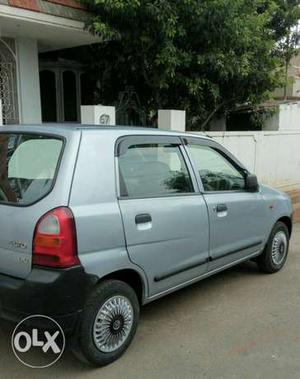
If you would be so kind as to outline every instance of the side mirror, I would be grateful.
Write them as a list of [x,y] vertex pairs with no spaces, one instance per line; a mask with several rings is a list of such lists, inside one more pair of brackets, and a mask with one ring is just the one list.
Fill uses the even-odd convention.
[[259,190],[259,185],[258,180],[256,175],[252,174],[247,174],[245,181],[246,185],[246,190],[250,192],[258,192]]

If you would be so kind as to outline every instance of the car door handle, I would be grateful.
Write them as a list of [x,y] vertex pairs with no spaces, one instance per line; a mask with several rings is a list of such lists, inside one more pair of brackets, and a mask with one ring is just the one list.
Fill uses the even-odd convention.
[[136,215],[135,219],[135,223],[138,224],[143,224],[148,223],[152,221],[151,215],[149,214],[138,214],[140,215]]
[[217,213],[225,212],[229,209],[228,208],[226,204],[219,204],[215,206],[214,209]]

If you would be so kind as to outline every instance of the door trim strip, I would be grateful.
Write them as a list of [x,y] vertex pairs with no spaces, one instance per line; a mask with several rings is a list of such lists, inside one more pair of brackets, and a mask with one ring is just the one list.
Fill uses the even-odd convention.
[[224,266],[218,267],[194,278],[188,280],[175,286],[168,289],[152,295],[145,299],[144,303],[142,304],[147,304],[159,298],[169,294],[187,286],[214,275],[220,272],[224,271],[229,268],[237,265],[243,262],[250,260],[250,259],[258,256],[261,252],[261,250],[258,250],[248,256],[240,258],[238,260],[225,264]]
[[217,256],[218,257],[209,257],[209,261],[212,262],[225,257],[231,255],[238,253],[251,248],[257,247],[263,243],[263,241],[262,240],[258,241],[258,242],[247,245],[246,246],[239,249],[235,249],[235,250],[229,252],[223,253],[222,254]]
[[195,263],[189,264],[185,264],[181,266],[163,273],[155,276],[154,278],[154,282],[159,282],[166,279],[184,272],[198,267],[209,262],[215,261],[224,257],[238,253],[248,249],[256,247],[262,244],[263,243],[262,239],[261,241],[247,245],[245,247],[228,252],[218,256],[214,258],[212,257],[206,258],[199,261]]
[[166,272],[155,276],[154,278],[154,282],[159,282],[166,279],[176,275],[192,269],[208,263],[209,259],[210,258],[205,258],[197,262],[189,264],[185,264],[176,268],[177,269],[172,269]]

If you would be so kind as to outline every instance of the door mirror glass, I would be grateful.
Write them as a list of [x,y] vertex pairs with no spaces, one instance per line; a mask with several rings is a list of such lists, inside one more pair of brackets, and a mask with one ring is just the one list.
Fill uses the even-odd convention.
[[258,180],[256,175],[252,174],[248,174],[246,177],[246,190],[250,192],[258,192],[259,188]]

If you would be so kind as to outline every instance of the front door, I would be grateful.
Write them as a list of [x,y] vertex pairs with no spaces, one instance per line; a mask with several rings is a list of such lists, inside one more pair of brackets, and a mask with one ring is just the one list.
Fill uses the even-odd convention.
[[187,162],[186,155],[178,137],[155,137],[139,136],[124,138],[118,147],[118,157],[120,192],[120,198],[119,202],[124,224],[128,252],[131,260],[145,271],[148,278],[150,296],[154,296],[195,278],[207,271],[209,236],[209,231],[207,207],[203,197],[197,189],[197,185]]
[[191,140],[188,145],[188,149],[203,186],[203,195],[208,207],[210,223],[210,262],[209,269],[213,269],[226,264],[246,257],[259,251],[264,245],[266,232],[264,227],[266,214],[263,197],[260,192],[253,193],[246,191],[245,184],[245,180],[246,170],[234,161],[234,157],[227,155],[225,150],[219,145],[212,142],[203,141],[203,143]]

